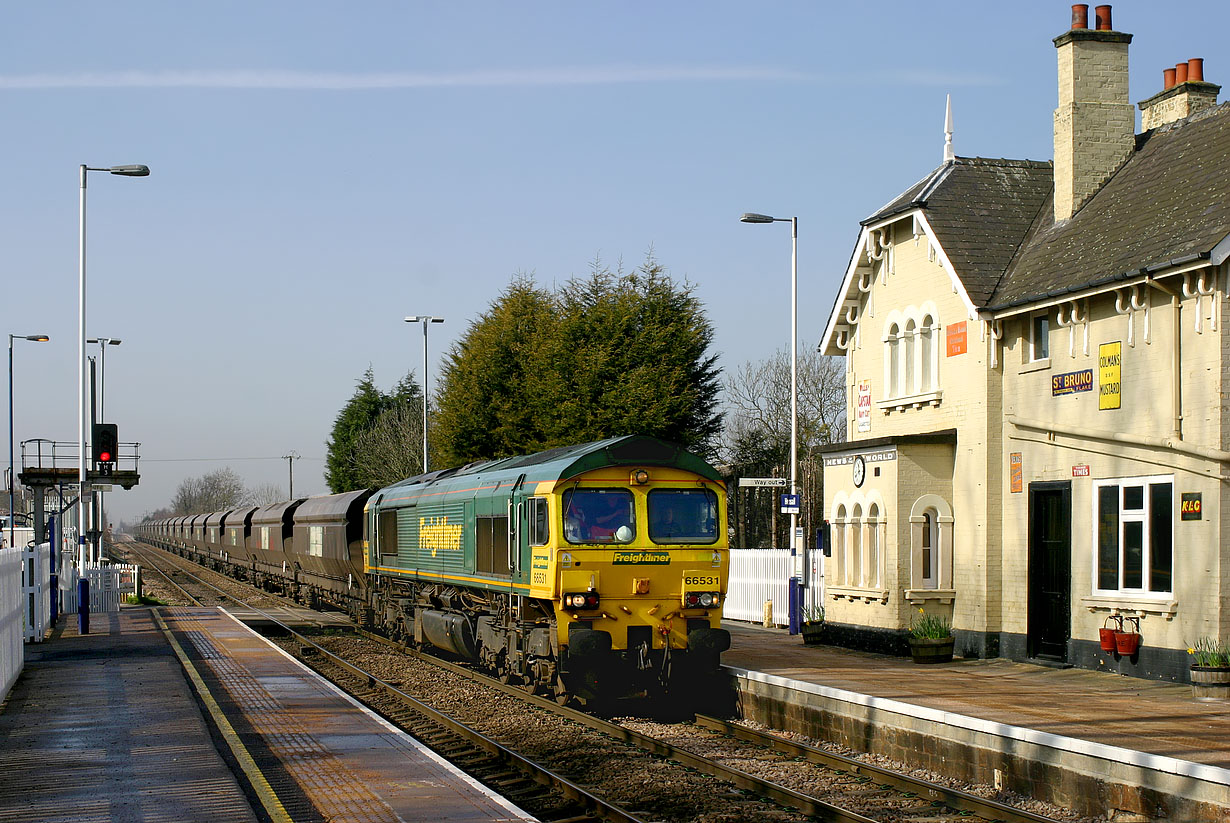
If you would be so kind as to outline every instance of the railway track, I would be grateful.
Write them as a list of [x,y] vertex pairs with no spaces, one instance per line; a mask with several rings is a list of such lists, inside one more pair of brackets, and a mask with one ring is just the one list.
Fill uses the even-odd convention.
[[[665,820],[705,819],[687,815],[687,792],[699,792],[695,805],[711,805],[714,798],[729,800],[724,819],[769,820],[815,819],[859,823],[882,821],[1000,821],[1004,823],[1050,823],[1050,818],[720,719],[701,715],[693,723],[664,725],[628,720],[618,723],[590,715],[501,683],[468,668],[362,632],[359,637],[310,637],[283,627],[289,634],[279,642],[317,670],[507,797],[528,808],[534,792],[547,783],[566,806],[545,810],[544,819]],[[413,696],[432,686],[406,688],[406,656],[425,661],[468,687],[444,687],[444,692],[482,690],[468,707],[451,706],[446,714]],[[528,735],[493,719],[494,693],[505,696],[513,714],[535,717],[536,735],[567,739],[575,754],[553,752],[544,766],[541,746],[531,745]],[[259,611],[257,607],[200,579],[200,567],[182,568],[189,562],[168,554],[178,568],[173,575],[200,581],[189,584]],[[653,788],[629,795],[627,789],[643,773],[662,785],[683,785],[683,796],[655,805],[651,796],[666,794]],[[617,762],[627,762],[622,793],[593,778],[597,764],[606,772]],[[277,602],[277,598],[257,592],[259,599]],[[444,674],[428,674],[425,679],[440,681]],[[137,550],[149,560],[154,549]],[[652,729],[652,734],[632,728],[639,725]],[[601,765],[590,754],[602,751]],[[243,585],[222,576],[230,587]],[[438,707],[440,696],[425,699]]]

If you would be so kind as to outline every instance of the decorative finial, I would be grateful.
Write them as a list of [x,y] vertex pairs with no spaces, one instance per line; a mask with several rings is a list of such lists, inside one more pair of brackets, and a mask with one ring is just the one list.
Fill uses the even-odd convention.
[[953,137],[953,124],[951,108],[951,95],[946,95],[945,137],[944,154],[944,162],[951,162],[955,160],[955,156],[952,139]]

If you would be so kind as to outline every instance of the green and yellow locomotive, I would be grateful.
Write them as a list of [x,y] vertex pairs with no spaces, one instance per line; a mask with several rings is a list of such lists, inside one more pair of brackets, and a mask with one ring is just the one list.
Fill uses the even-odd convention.
[[717,671],[720,654],[729,647],[729,634],[720,626],[729,564],[724,483],[714,468],[681,448],[651,437],[629,436],[442,471],[412,478],[374,493],[365,504],[363,549],[369,619],[395,636],[439,647],[486,665],[507,681],[557,696],[612,697],[679,686]]

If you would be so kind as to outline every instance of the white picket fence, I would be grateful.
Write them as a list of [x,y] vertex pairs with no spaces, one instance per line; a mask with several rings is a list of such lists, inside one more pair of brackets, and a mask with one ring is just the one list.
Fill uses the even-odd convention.
[[22,593],[25,604],[24,627],[24,641],[29,642],[42,642],[49,625],[52,590],[50,579],[51,546],[48,542],[22,549],[23,567]]
[[89,579],[90,612],[118,612],[126,595],[136,593],[140,568],[135,565],[86,563],[82,568],[67,563],[59,575],[59,588],[61,596],[61,612],[69,616],[78,612],[78,582],[83,576]]
[[23,627],[26,604],[22,594],[23,556],[22,549],[0,549],[0,702],[4,699],[24,666]]
[[[782,626],[788,625],[789,579],[791,575],[791,559],[789,549],[731,549],[729,581],[723,615],[727,619],[763,623],[766,613],[766,602],[772,602],[771,621],[773,625]],[[802,594],[802,607],[805,611],[823,606],[823,559],[819,551],[807,551],[803,571],[804,588]]]

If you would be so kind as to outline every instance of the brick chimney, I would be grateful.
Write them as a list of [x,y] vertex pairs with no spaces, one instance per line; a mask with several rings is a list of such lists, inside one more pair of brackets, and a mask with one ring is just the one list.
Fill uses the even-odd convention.
[[1163,70],[1164,86],[1162,91],[1138,104],[1142,114],[1142,130],[1146,131],[1214,106],[1221,87],[1203,80],[1203,58],[1192,58],[1185,63],[1177,64],[1175,68]]
[[1128,48],[1133,35],[1112,30],[1109,5],[1096,8],[1096,29],[1088,29],[1086,4],[1073,5],[1073,28],[1053,40],[1058,52],[1058,106],[1054,113],[1054,217],[1057,222],[1069,219],[1080,207],[1111,175],[1131,153],[1134,147],[1135,111],[1129,100],[1128,83]]

